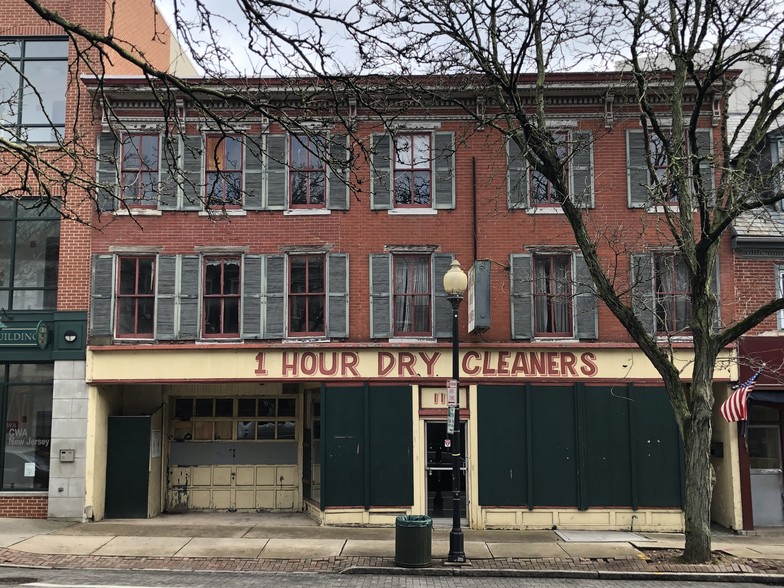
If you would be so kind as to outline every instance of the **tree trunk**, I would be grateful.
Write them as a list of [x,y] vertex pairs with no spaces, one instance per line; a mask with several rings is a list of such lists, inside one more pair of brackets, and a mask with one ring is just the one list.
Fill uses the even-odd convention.
[[698,382],[695,369],[695,378],[692,383],[691,392],[691,413],[683,425],[685,468],[685,548],[682,559],[692,563],[708,562],[711,558],[711,507],[713,484],[712,466],[710,462],[710,445],[712,433],[711,415],[712,411],[712,398],[711,383],[703,381]]

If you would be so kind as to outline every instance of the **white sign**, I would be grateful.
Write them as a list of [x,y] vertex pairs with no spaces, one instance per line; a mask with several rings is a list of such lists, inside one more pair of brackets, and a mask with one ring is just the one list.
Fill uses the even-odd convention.
[[35,463],[32,463],[28,462],[24,464],[24,477],[34,477],[35,475],[35,468],[36,470]]
[[450,406],[448,409],[447,420],[447,434],[453,434],[455,429],[455,407]]
[[455,407],[458,405],[457,380],[453,379],[447,380],[447,403],[448,407]]
[[150,443],[151,458],[156,458],[161,456],[162,444],[162,435],[160,429],[153,429],[151,432],[151,445]]
[[451,439],[445,439],[444,442],[444,448],[448,449],[451,448]]

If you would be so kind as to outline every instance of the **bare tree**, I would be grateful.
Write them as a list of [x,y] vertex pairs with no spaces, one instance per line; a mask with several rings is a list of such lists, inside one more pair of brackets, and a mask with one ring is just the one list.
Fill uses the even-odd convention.
[[[433,101],[448,102],[515,144],[531,166],[551,183],[589,269],[596,292],[656,368],[666,387],[684,442],[686,473],[686,560],[698,562],[710,559],[710,508],[713,483],[709,452],[713,406],[713,374],[719,351],[784,306],[784,299],[774,299],[721,327],[715,323],[719,301],[713,289],[717,250],[737,217],[770,207],[784,197],[772,179],[782,166],[760,166],[760,146],[781,121],[784,59],[782,4],[767,0],[589,0],[577,4],[558,0],[396,0],[349,0],[337,9],[314,1],[241,0],[217,15],[204,3],[174,3],[175,26],[203,72],[201,80],[184,79],[154,66],[121,39],[122,31],[93,32],[46,8],[39,0],[25,0],[42,18],[59,26],[78,49],[75,67],[100,79],[109,62],[120,59],[134,64],[147,79],[175,129],[178,123],[171,96],[187,95],[213,123],[226,132],[242,132],[240,123],[216,111],[213,103],[232,104],[237,112],[257,114],[301,132],[308,132],[302,121],[315,109],[328,110],[351,132],[346,103],[357,101],[387,122],[413,106],[426,110]],[[618,71],[616,86],[607,88],[607,107],[641,122],[646,166],[638,182],[645,191],[644,209],[657,211],[655,231],[660,243],[674,244],[679,271],[685,272],[690,310],[688,324],[677,325],[659,316],[649,297],[637,297],[638,285],[654,268],[639,264],[632,276],[618,271],[616,260],[601,255],[601,243],[615,248],[616,238],[600,214],[581,207],[569,191],[566,161],[555,129],[548,124],[548,96],[559,71]],[[63,142],[56,157],[43,159],[23,141],[4,140],[3,147],[16,157],[14,173],[25,179],[24,190],[57,200],[58,191],[44,185],[74,182],[95,196],[101,186],[78,169],[81,156],[90,152],[88,145]],[[293,79],[288,91],[302,98],[302,110],[280,109],[273,90],[253,76],[266,73]],[[670,343],[687,329],[695,352],[689,385],[684,383]],[[741,112],[731,113],[728,106],[743,80],[737,69],[751,63],[762,73]],[[714,114],[722,139],[714,148],[702,138],[700,115]],[[249,66],[239,67],[226,42],[241,37]],[[97,83],[91,96],[111,112],[111,102]],[[649,327],[655,320],[669,335],[661,339]],[[613,94],[632,98],[629,102],[613,101]]]

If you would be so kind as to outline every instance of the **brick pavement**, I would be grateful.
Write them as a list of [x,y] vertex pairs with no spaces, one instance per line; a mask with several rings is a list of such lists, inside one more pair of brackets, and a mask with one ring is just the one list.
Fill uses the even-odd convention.
[[[57,569],[95,569],[209,571],[313,572],[337,573],[354,568],[395,568],[394,558],[382,557],[343,557],[287,559],[215,557],[161,557],[34,554],[0,547],[0,565],[7,566],[52,568]],[[650,559],[627,557],[594,559],[582,558],[516,558],[472,559],[469,569],[478,573],[485,571],[489,574],[508,570],[519,571],[626,572],[646,574],[672,573],[745,575],[750,574],[784,574],[784,561],[776,560],[735,558],[718,553],[713,563],[703,565],[683,564],[659,550],[649,550]],[[443,559],[433,558],[430,571],[450,569],[445,567]]]

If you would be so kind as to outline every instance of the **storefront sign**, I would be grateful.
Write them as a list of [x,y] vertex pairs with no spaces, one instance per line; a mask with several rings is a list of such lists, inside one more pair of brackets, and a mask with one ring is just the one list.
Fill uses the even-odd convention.
[[11,328],[7,327],[0,329],[0,347],[38,347],[43,350],[47,347],[49,340],[49,328],[47,324],[39,322],[37,326],[32,328]]

